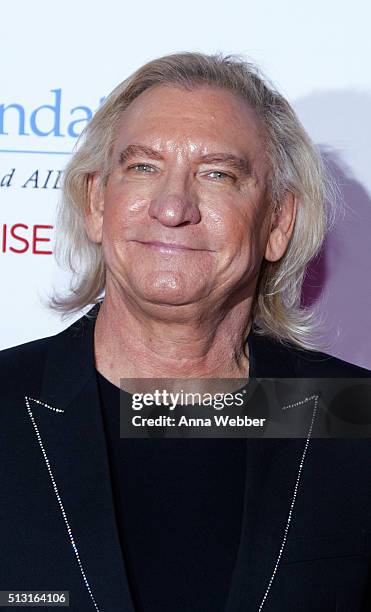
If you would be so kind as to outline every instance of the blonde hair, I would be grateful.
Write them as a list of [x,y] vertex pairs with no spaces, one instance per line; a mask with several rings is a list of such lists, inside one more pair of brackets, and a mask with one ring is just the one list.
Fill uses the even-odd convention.
[[270,335],[281,341],[287,341],[308,349],[318,349],[316,338],[318,323],[313,309],[300,307],[301,291],[307,265],[320,250],[327,228],[333,218],[333,212],[325,209],[325,176],[321,158],[290,105],[261,74],[255,65],[238,56],[208,55],[200,53],[187,52],[168,55],[148,62],[115,88],[86,127],[80,138],[77,149],[65,170],[62,197],[58,213],[56,250],[57,260],[73,272],[70,295],[51,298],[51,306],[68,314],[100,301],[104,292],[105,270],[101,247],[88,239],[84,224],[84,213],[87,203],[88,178],[98,171],[106,182],[111,169],[111,159],[116,130],[123,112],[142,92],[157,85],[173,85],[190,89],[202,83],[226,89],[243,98],[256,113],[265,128],[267,153],[270,164],[270,194],[274,206],[278,209],[282,198],[286,191],[294,193],[298,200],[297,216],[293,233],[286,252],[278,262],[263,261],[253,307],[253,322],[258,333]]

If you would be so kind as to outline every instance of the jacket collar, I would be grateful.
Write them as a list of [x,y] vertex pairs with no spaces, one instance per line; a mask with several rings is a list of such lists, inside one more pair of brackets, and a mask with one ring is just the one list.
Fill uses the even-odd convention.
[[96,305],[85,315],[76,321],[69,327],[54,337],[47,352],[41,391],[41,398],[44,402],[58,407],[65,410],[84,387],[89,379],[95,375],[94,345],[94,332],[95,322],[100,306]]

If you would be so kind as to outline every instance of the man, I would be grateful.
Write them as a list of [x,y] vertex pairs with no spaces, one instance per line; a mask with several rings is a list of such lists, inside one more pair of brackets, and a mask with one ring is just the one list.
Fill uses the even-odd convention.
[[66,169],[61,210],[59,256],[64,254],[75,274],[71,295],[54,299],[55,306],[69,313],[96,303],[89,314],[58,335],[3,351],[1,358],[3,433],[3,481],[1,590],[69,591],[71,609],[111,612],[158,611],[340,611],[371,610],[369,587],[371,518],[370,447],[369,440],[268,439],[132,440],[119,438],[119,380],[137,378],[367,378],[370,372],[317,351],[311,312],[300,310],[300,292],[306,265],[319,250],[325,233],[324,182],[320,159],[288,103],[261,78],[254,67],[238,59],[183,52],[149,62],[113,91],[87,128],[80,147]]

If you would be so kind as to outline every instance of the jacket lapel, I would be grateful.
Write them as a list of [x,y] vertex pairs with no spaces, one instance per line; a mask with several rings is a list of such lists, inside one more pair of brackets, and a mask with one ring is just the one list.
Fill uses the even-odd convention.
[[102,611],[135,612],[130,595],[118,534],[114,509],[107,452],[94,364],[93,343],[94,321],[84,318],[57,336],[47,356],[42,389],[40,398],[26,399],[27,408],[42,455],[42,460],[51,480],[60,511],[60,518],[65,524],[67,537],[71,546],[71,563],[75,563],[81,577],[81,588],[87,590],[91,603],[91,608]]
[[270,439],[255,440],[247,440],[246,465],[246,481],[243,518],[240,544],[226,612],[245,612],[248,601],[248,610],[261,611],[265,605],[270,609],[269,605],[276,581],[279,577],[280,562],[284,556],[286,541],[290,531],[291,523],[295,521],[295,502],[305,474],[299,468],[304,453],[306,440]]
[[[305,460],[310,448],[310,439],[274,439],[246,439],[246,475],[244,505],[240,544],[226,608],[226,612],[246,612],[247,608],[259,612],[264,608],[273,609],[270,605],[276,582],[279,578],[280,563],[284,557],[286,543],[292,524],[295,520],[295,503],[305,479]],[[271,342],[253,333],[249,335],[250,378],[295,378],[296,373],[288,351],[282,346]],[[309,424],[308,433],[312,422],[312,418],[316,413],[316,403],[312,400],[304,409]]]

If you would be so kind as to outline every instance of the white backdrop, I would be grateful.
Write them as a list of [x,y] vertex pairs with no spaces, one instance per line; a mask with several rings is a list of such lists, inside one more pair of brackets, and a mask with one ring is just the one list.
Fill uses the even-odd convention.
[[57,270],[52,257],[54,216],[61,172],[76,141],[76,137],[104,96],[137,67],[154,57],[176,51],[192,50],[243,54],[256,62],[293,104],[314,141],[321,145],[332,171],[338,178],[346,206],[345,216],[340,218],[327,243],[324,256],[313,272],[307,291],[310,300],[321,300],[326,339],[332,341],[332,353],[371,369],[371,240],[371,188],[370,163],[371,39],[369,32],[371,5],[366,1],[314,0],[304,3],[287,0],[281,2],[234,0],[224,3],[213,0],[177,2],[162,0],[127,3],[108,0],[100,4],[66,1],[58,6],[39,0],[28,3],[14,0],[2,7],[0,121],[0,260],[2,283],[0,349],[57,332],[72,321],[63,322],[43,305],[53,284],[61,288],[68,280],[67,275]]

